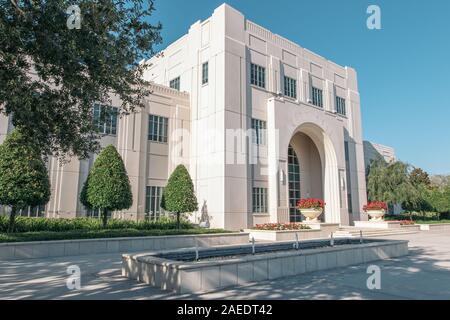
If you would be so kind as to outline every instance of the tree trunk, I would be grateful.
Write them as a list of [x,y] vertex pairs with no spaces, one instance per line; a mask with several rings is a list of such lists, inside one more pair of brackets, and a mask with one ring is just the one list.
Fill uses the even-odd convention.
[[179,231],[180,227],[180,214],[181,213],[177,212],[177,228]]
[[14,231],[15,223],[15,219],[17,211],[17,208],[14,206],[12,206],[12,210],[10,214],[8,230],[8,233],[13,233]]
[[103,228],[106,228],[107,224],[107,221],[108,209],[105,209],[105,207],[102,211],[102,220]]

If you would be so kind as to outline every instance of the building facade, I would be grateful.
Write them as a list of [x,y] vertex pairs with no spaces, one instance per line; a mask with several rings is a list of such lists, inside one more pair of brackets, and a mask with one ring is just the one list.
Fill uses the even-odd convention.
[[[198,222],[201,214],[208,216],[211,227],[237,230],[268,222],[296,222],[302,219],[295,205],[300,198],[320,198],[325,200],[326,206],[322,221],[347,225],[364,218],[361,212],[366,200],[365,169],[359,96],[356,71],[349,67],[342,67],[267,30],[246,19],[240,12],[225,4],[215,10],[211,18],[194,23],[187,34],[172,44],[160,55],[142,63],[147,63],[149,67],[144,76],[154,84],[155,91],[148,99],[148,109],[117,120],[116,135],[107,130],[101,144],[115,144],[124,159],[132,184],[134,199],[133,208],[124,212],[115,213],[116,216],[131,219],[157,216],[159,212],[159,198],[169,175],[178,164],[184,163],[191,174],[201,211],[192,214],[192,219]],[[49,164],[52,183],[52,199],[45,209],[48,216],[83,215],[87,213],[73,195],[80,192],[94,158],[88,161],[75,160],[61,167],[55,164]],[[3,118],[0,131],[6,132]]]
[[391,163],[397,160],[395,153],[395,149],[392,147],[368,141],[363,141],[364,151],[364,158],[366,170],[370,165],[372,161],[381,160],[385,161],[387,163]]
[[[388,164],[398,161],[395,153],[395,149],[392,147],[372,142],[368,141],[363,141],[364,151],[364,155],[366,171],[366,174],[368,174],[370,166],[373,161],[383,161]],[[395,214],[400,214],[404,212],[401,204],[395,204],[389,207],[389,212]]]
[[[167,138],[171,136],[167,129],[177,130],[179,128],[190,131],[189,95],[164,86],[152,84],[150,89],[152,93],[145,101],[145,109],[139,109],[136,113],[121,117],[115,112],[121,104],[120,100],[113,96],[111,106],[103,106],[97,105],[93,107],[94,122],[102,136],[101,146],[114,145],[123,159],[131,184],[133,195],[133,204],[131,208],[125,211],[112,213],[114,217],[133,220],[152,219],[157,219],[162,212],[159,206],[162,189],[165,185],[169,175],[174,169],[177,164],[186,164],[189,160],[189,145],[174,142],[169,145]],[[97,217],[100,212],[87,210],[80,202],[79,197],[89,171],[98,155],[93,154],[91,158],[83,161],[73,157],[69,162],[62,163],[56,158],[50,156],[47,165],[51,186],[51,197],[49,202],[41,208],[30,208],[21,213],[25,216],[40,216],[52,218],[67,218],[87,216]],[[13,129],[10,119],[0,114],[0,144],[4,141],[6,134]],[[106,111],[112,115],[100,121],[100,113]],[[6,214],[10,208],[0,207],[0,213]]]

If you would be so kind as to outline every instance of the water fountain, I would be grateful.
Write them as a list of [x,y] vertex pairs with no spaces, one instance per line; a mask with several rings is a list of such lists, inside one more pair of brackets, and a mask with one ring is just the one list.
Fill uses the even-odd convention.
[[330,269],[408,255],[408,241],[398,240],[367,239],[363,240],[361,231],[360,239],[350,238],[335,238],[332,234],[330,239],[308,240],[299,241],[297,235],[294,241],[263,243],[256,243],[253,237],[250,244],[212,247],[199,247],[197,241],[194,248],[133,254],[123,254],[122,259],[122,275],[126,277],[150,284],[161,289],[184,293],[204,292],[247,283],[292,276],[308,272]]

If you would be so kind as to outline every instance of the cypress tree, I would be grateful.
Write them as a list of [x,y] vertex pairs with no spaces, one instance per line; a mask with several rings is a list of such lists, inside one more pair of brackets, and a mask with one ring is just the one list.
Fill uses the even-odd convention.
[[188,171],[184,165],[178,165],[169,178],[167,185],[164,190],[161,206],[164,210],[171,212],[176,213],[177,217],[177,228],[180,229],[180,215],[183,213],[190,213],[198,210],[198,204],[194,189],[193,183]]
[[29,206],[33,207],[46,204],[50,198],[50,183],[47,170],[38,147],[17,128],[8,135],[4,143],[0,147],[0,204],[10,206],[12,210],[10,215],[8,232],[14,232],[15,218],[19,211],[25,209]]
[[106,228],[107,220],[108,211],[122,210],[130,208],[133,202],[133,198],[129,179],[122,159],[114,146],[109,145],[100,153],[89,173],[87,180],[80,195],[80,201],[89,208],[101,209],[103,225]]

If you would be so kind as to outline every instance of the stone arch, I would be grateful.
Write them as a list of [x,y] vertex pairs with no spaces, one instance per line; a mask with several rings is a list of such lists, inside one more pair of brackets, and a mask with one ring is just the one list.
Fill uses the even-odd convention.
[[[310,191],[306,190],[301,194],[302,198],[313,197],[319,198],[322,194],[326,204],[324,215],[324,221],[328,223],[340,223],[340,210],[339,179],[338,162],[335,148],[331,139],[321,127],[312,123],[304,123],[295,129],[288,144],[281,150],[286,150],[286,155],[290,144],[294,144],[303,138],[304,143],[310,141],[316,147],[310,149],[310,164],[300,172],[305,172],[310,169]],[[318,152],[318,163],[313,163],[315,157],[314,150]],[[302,153],[297,145],[296,148],[297,154],[301,160]],[[321,170],[319,175],[317,165]],[[321,180],[321,183],[317,183],[317,180]]]

